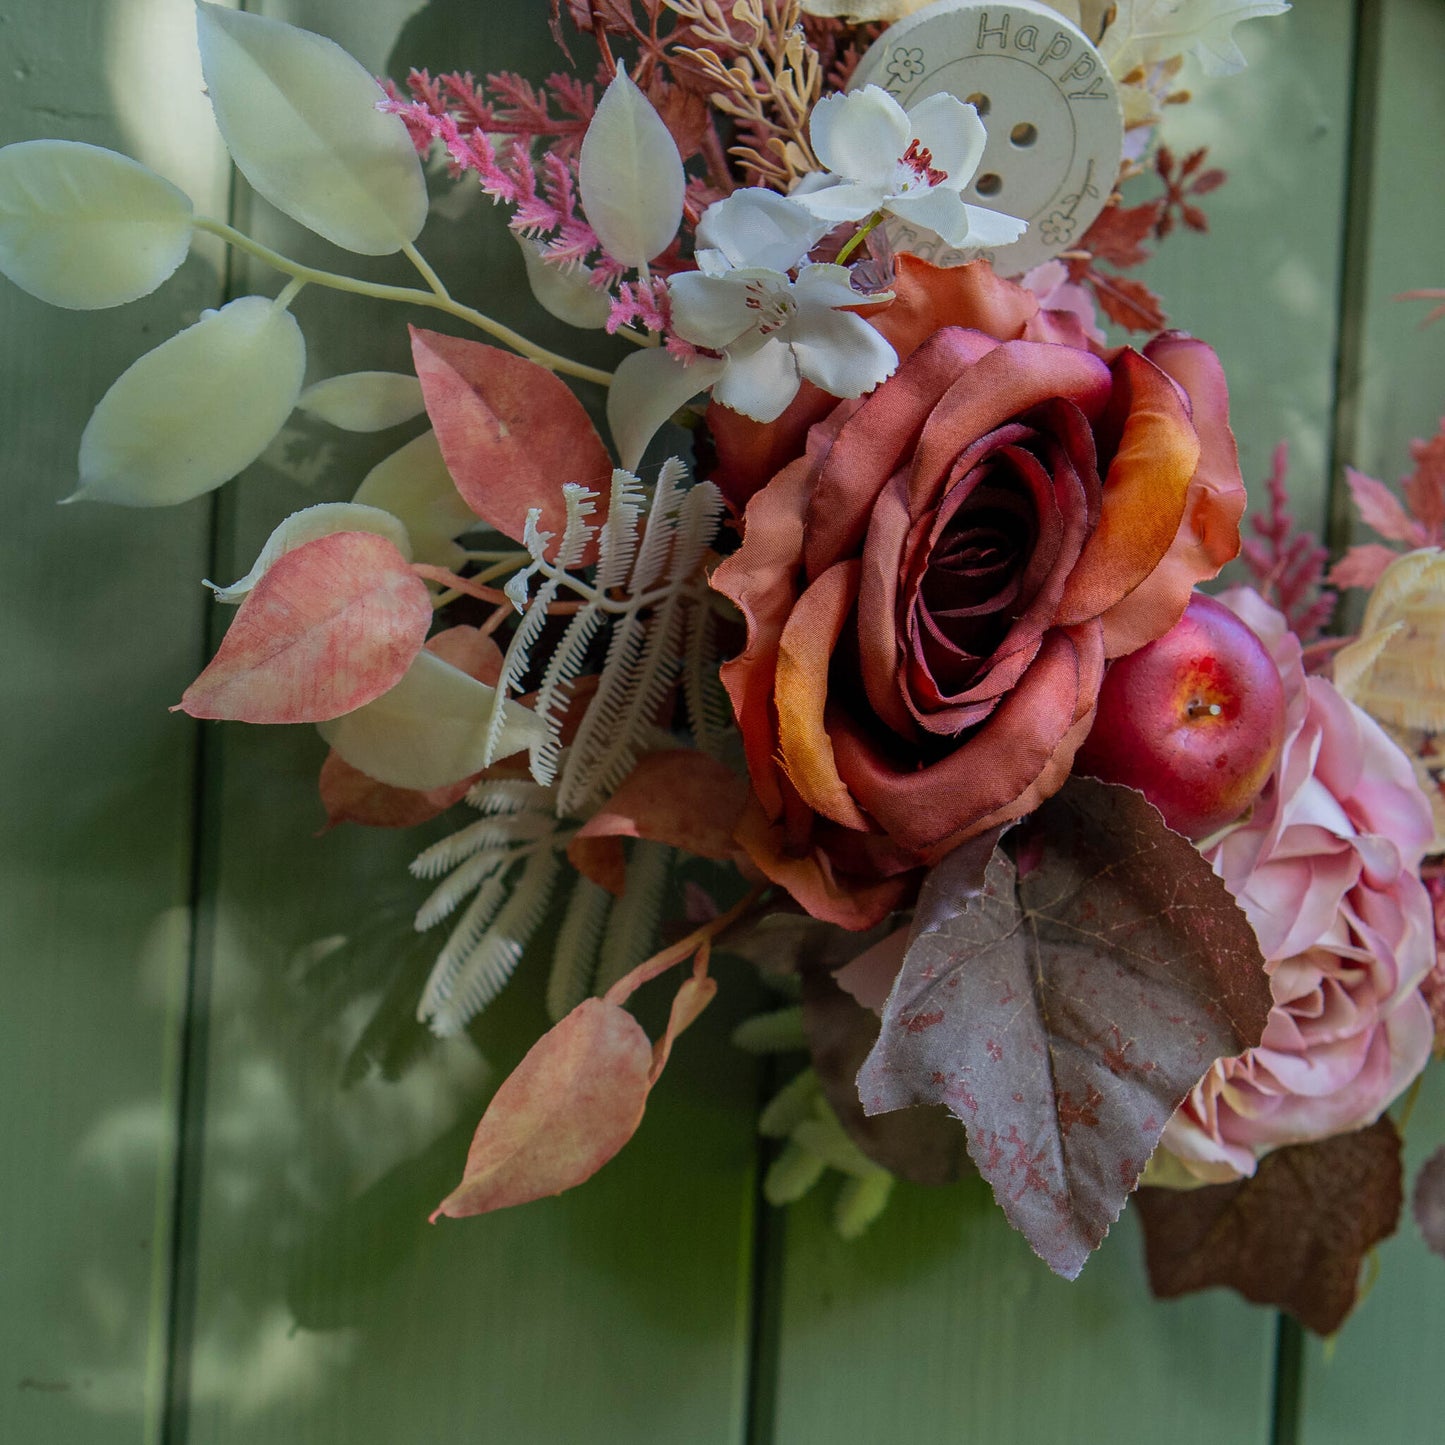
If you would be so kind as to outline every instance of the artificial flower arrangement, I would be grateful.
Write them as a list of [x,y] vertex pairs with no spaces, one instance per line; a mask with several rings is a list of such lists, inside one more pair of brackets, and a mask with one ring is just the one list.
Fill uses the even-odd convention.
[[[1158,1294],[1226,1284],[1331,1333],[1355,1302],[1361,1258],[1396,1227],[1403,1199],[1398,1134],[1384,1110],[1419,1077],[1445,1027],[1445,819],[1434,734],[1444,728],[1445,433],[1417,446],[1403,501],[1375,479],[1349,475],[1362,518],[1391,543],[1350,549],[1328,581],[1369,590],[1357,637],[1321,636],[1335,609],[1318,543],[1292,526],[1281,454],[1250,537],[1223,373],[1207,343],[1167,329],[1159,299],[1126,272],[1177,225],[1207,229],[1200,202],[1224,176],[1158,141],[1188,52],[1213,76],[1241,68],[1232,26],[1289,8],[1276,0],[1017,0],[1006,6],[896,0],[551,0],[552,28],[569,68],[545,80],[417,73],[381,86],[331,41],[260,16],[199,4],[202,67],[224,142],[257,193],[343,250],[407,258],[422,285],[379,284],[302,266],[193,209],[176,187],[123,155],[57,140],[0,149],[0,271],[41,299],[80,309],[123,304],[162,285],[204,229],[290,277],[278,295],[236,298],[138,360],[108,391],[81,437],[79,498],[150,507],[214,490],[260,456],[296,408],[351,431],[430,422],[361,481],[352,502],[310,506],[281,521],[246,576],[214,593],[236,612],[218,651],[179,704],[195,718],[315,724],[329,747],[319,786],[332,822],[407,828],[463,808],[455,831],[419,855],[419,930],[450,924],[418,1011],[437,1033],[458,1033],[548,941],[552,1026],[491,1099],[443,1216],[476,1215],[578,1186],[628,1142],[677,1038],[716,995],[713,953],[754,960],[784,1005],[742,1029],[741,1043],[796,1043],[812,1056],[760,1121],[780,1143],[767,1189],[781,1203],[841,1169],[840,1227],[861,1229],[899,1176],[940,1182],[976,1169],[1045,1263],[1074,1278],[1136,1190]],[[426,158],[508,209],[539,307],[618,338],[612,372],[546,350],[455,299],[414,244],[429,210]],[[411,327],[414,375],[363,372],[304,383],[307,345],[289,306],[306,284],[440,313],[488,339]],[[929,88],[939,42],[979,61],[1011,48],[1071,106],[1089,169],[1039,190],[1052,139],[1005,90]],[[1445,1249],[1445,1153],[1421,1171],[1415,1204],[1433,1247]],[[641,986],[680,973],[664,1032],[653,1042],[625,1006]],[[1240,551],[1255,585],[1200,593]],[[1110,343],[1100,321],[1151,337],[1141,348]],[[610,448],[582,405],[605,392]]]

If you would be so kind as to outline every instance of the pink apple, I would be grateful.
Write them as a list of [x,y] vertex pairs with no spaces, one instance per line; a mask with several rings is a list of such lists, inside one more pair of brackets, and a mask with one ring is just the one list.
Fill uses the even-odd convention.
[[1111,664],[1101,688],[1094,726],[1076,758],[1076,772],[1137,788],[1158,808],[1172,829],[1198,839],[1242,815],[1267,781],[1282,747],[1285,718],[1284,689],[1276,666],[1261,640],[1235,613],[1209,597],[1195,593],[1179,623],[1164,636]]

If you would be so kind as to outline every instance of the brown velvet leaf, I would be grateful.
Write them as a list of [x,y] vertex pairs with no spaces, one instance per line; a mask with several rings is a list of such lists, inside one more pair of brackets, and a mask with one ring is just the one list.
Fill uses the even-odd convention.
[[967,1154],[965,1130],[957,1119],[941,1106],[918,1106],[871,1117],[863,1111],[856,1082],[859,1070],[876,1042],[881,1022],[876,1014],[842,991],[829,971],[815,966],[804,970],[802,995],[803,1023],[814,1068],[828,1102],[852,1140],[867,1157],[900,1178],[927,1185],[952,1183],[975,1172]]
[[1437,1255],[1445,1256],[1445,1145],[1436,1150],[1421,1168],[1417,1175],[1412,1194],[1412,1209],[1416,1222],[1427,1245]]
[[1135,791],[1075,778],[1014,834],[1012,852],[995,851],[979,889],[976,860],[960,849],[934,869],[923,886],[904,967],[885,1007],[880,1038],[857,1080],[865,1112],[877,1114],[919,1103],[945,1103],[967,1126],[969,1152],[1014,1225],[1055,1272],[1073,1279],[1123,1208],[1175,1107],[1216,1059],[1258,1044],[1272,1001],[1262,957],[1248,920],[1196,849],[1165,826],[1157,811]]
[[1402,1204],[1400,1140],[1387,1116],[1366,1129],[1314,1143],[1282,1148],[1265,1156],[1251,1179],[1182,1191],[1146,1187],[1138,1192],[1151,1287],[1158,1297],[1171,1298],[1215,1286],[1230,1286],[1250,1301],[1283,1309],[1320,1336],[1335,1334],[1357,1301],[1361,1261],[1372,1247],[1395,1232]]

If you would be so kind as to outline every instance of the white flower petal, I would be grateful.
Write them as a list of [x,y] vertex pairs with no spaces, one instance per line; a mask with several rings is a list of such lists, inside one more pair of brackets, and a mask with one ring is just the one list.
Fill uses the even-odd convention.
[[857,397],[870,390],[891,375],[897,368],[898,358],[892,345],[863,319],[848,312],[830,310],[807,314],[789,330],[789,339],[801,376],[832,395],[844,398]]
[[895,99],[877,85],[868,85],[857,91],[826,96],[815,106],[810,119],[810,137],[815,154],[825,168],[847,179],[882,186],[890,184],[896,162],[906,150],[910,137],[909,118]]
[[827,226],[795,201],[764,188],[752,187],[740,189],[708,207],[697,229],[698,245],[720,251],[732,267],[760,267],[785,272],[795,267],[826,231]]
[[1028,222],[1020,218],[979,206],[965,205],[969,225],[968,244],[991,247],[1007,245],[1019,239],[1027,230]]
[[793,287],[794,296],[802,307],[811,308],[850,306],[881,298],[864,296],[852,287],[849,267],[832,264],[816,264],[804,267]]
[[834,224],[849,221],[861,221],[883,206],[887,190],[883,184],[844,182],[796,196],[797,203],[819,219]]
[[914,224],[934,231],[948,244],[955,247],[975,242],[970,230],[969,209],[955,190],[940,186],[914,195],[890,198],[887,208],[894,214]]
[[[731,272],[721,276],[710,276],[688,271],[669,278],[674,333],[692,344],[718,350],[724,349],[757,323],[757,313],[748,303],[747,277],[756,273]],[[780,273],[766,272],[767,276],[786,286],[786,277]]]
[[796,396],[800,383],[797,365],[790,347],[780,339],[771,338],[747,355],[729,356],[726,369],[712,391],[714,400],[757,421],[765,423],[776,420]]
[[623,467],[635,471],[650,441],[674,413],[698,393],[708,389],[723,373],[724,363],[717,359],[704,357],[687,366],[660,348],[647,348],[627,356],[616,369],[607,400],[607,416],[613,440]]
[[974,107],[943,91],[927,98],[908,112],[909,127],[921,146],[931,153],[933,167],[946,173],[948,187],[958,191],[971,180],[982,158],[988,135]]

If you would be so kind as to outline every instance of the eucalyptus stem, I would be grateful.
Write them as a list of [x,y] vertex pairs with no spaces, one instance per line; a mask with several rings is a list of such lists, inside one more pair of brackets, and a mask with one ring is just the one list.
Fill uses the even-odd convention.
[[[519,353],[550,370],[605,387],[612,385],[612,373],[577,362],[538,346],[519,333],[476,310],[454,300],[437,279],[439,289],[426,290],[369,282],[303,265],[267,247],[224,222],[198,215],[192,222],[197,229],[205,231],[296,280],[375,299],[399,302],[439,310],[465,321]],[[426,277],[431,268],[417,254],[412,259]]]

